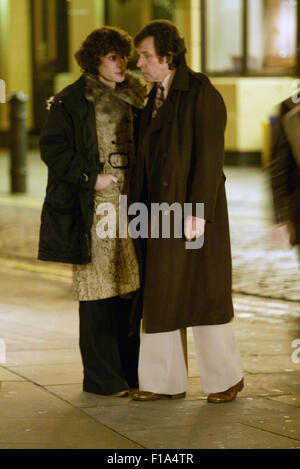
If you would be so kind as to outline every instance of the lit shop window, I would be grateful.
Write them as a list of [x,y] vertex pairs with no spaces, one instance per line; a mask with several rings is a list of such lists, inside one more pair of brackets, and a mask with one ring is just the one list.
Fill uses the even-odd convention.
[[298,69],[297,58],[297,19],[299,15],[298,11],[300,2],[296,0],[202,0],[202,27],[203,69],[207,74],[218,75],[295,75]]
[[249,3],[249,19],[248,42],[249,46],[248,63],[248,69],[254,71],[263,71],[278,74],[282,73],[293,74],[296,67],[297,43],[297,2],[294,0],[269,0],[265,1],[257,0],[251,0]]
[[242,57],[243,49],[243,33],[242,29],[243,9],[243,4],[242,0],[209,0],[204,2],[206,7],[201,11],[205,13],[205,39],[204,43],[206,63],[206,71],[209,73],[215,73],[232,72],[236,70]]

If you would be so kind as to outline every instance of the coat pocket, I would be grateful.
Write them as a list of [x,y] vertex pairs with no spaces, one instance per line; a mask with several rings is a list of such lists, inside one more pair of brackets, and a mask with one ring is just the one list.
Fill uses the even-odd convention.
[[66,205],[55,207],[45,202],[42,212],[40,235],[40,245],[48,251],[59,253],[63,253],[67,252],[76,254],[78,255],[81,251],[82,238],[84,230],[84,227],[80,212],[74,206]]
[[64,214],[71,214],[76,212],[78,207],[78,199],[75,192],[74,188],[70,184],[61,182],[56,184],[53,184],[48,188],[45,203],[49,209],[53,212]]

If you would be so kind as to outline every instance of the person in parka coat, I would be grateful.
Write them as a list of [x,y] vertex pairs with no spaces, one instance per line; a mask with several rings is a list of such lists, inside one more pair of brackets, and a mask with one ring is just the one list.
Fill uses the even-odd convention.
[[92,32],[85,40],[75,56],[84,73],[76,82],[66,88],[51,100],[49,114],[40,139],[41,157],[48,167],[48,183],[41,218],[39,250],[38,259],[74,264],[73,282],[74,292],[79,304],[80,328],[80,347],[84,371],[83,387],[84,391],[107,395],[128,396],[130,388],[137,388],[137,369],[139,346],[139,328],[129,337],[132,298],[140,287],[139,267],[132,239],[102,236],[98,228],[106,213],[98,209],[110,203],[118,215],[119,196],[128,194],[131,175],[135,162],[135,139],[134,124],[145,97],[144,85],[135,77],[125,71],[131,48],[132,40],[127,33],[116,28],[104,27]]
[[[135,44],[139,59],[137,64],[147,82],[155,82],[141,118],[138,152],[133,199],[149,204],[180,204],[184,213],[184,204],[191,203],[194,211],[182,221],[184,236],[159,237],[148,238],[144,266],[143,305],[143,321],[139,365],[139,391],[133,395],[136,400],[151,400],[185,395],[187,378],[181,330],[189,326],[193,328],[203,390],[209,394],[209,402],[221,402],[234,399],[243,386],[243,372],[240,356],[232,329],[233,308],[231,294],[231,260],[229,231],[223,169],[224,139],[226,112],[222,98],[205,75],[191,71],[186,65],[184,42],[175,26],[170,21],[158,20],[148,23],[135,38]],[[186,241],[204,234],[204,245],[197,249],[187,249]],[[196,203],[204,205],[204,215],[200,216],[196,213]]]

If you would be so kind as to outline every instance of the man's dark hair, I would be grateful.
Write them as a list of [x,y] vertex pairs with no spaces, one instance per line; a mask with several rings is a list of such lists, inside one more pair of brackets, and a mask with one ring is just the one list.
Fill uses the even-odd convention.
[[98,74],[98,68],[101,62],[101,58],[111,52],[119,53],[123,57],[129,57],[132,49],[132,38],[127,32],[115,27],[105,27],[92,31],[83,42],[79,50],[75,54],[76,61],[83,71],[91,73]]
[[152,36],[154,39],[154,44],[156,52],[159,57],[168,57],[172,52],[173,60],[169,67],[170,69],[178,66],[179,62],[186,52],[185,44],[183,38],[181,38],[177,27],[171,22],[167,20],[153,20],[144,27],[134,38],[134,44],[136,48],[145,38]]

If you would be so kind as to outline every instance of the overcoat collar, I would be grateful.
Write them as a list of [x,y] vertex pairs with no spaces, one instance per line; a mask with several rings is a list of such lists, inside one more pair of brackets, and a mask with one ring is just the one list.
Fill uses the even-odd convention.
[[75,82],[65,88],[60,92],[52,98],[48,99],[48,106],[51,106],[52,102],[58,104],[64,104],[71,115],[74,111],[78,114],[81,119],[85,118],[87,114],[90,107],[93,105],[87,101],[85,97],[85,80],[83,74]]
[[170,91],[175,90],[185,91],[189,90],[189,69],[187,66],[186,62],[185,57],[183,57],[180,62],[178,66],[174,77],[171,86]]

